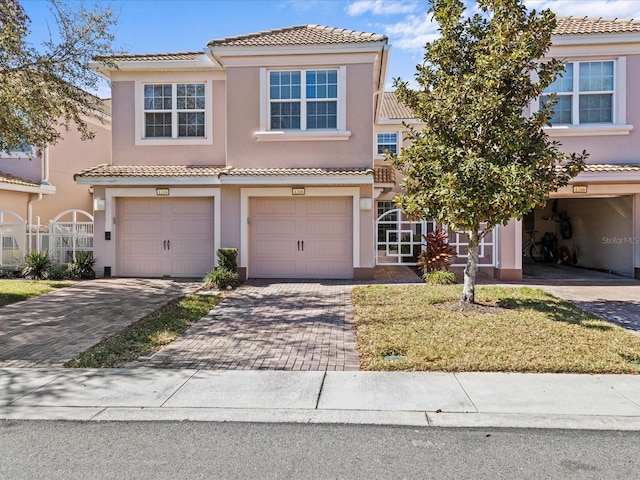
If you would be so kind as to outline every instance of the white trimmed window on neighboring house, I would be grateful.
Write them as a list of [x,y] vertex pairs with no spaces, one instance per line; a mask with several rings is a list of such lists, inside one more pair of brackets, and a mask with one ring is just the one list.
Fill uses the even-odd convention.
[[212,122],[209,105],[211,92],[209,82],[180,82],[152,83],[139,83],[138,92],[140,109],[137,109],[136,134],[136,144],[160,145],[165,144],[200,144],[211,143],[212,132],[211,127]]
[[626,135],[633,127],[626,124],[626,59],[621,57],[614,60],[578,61],[565,63],[565,71],[560,73],[555,81],[544,92],[534,110],[540,107],[550,100],[550,94],[555,94],[554,114],[551,120],[550,133],[563,136],[582,135]]
[[384,155],[387,151],[394,154],[398,153],[398,133],[378,133],[377,136],[377,151],[376,149],[378,155]]

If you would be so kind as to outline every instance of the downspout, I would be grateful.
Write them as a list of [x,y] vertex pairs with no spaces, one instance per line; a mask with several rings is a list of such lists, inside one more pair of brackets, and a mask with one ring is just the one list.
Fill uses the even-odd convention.
[[38,193],[37,198],[33,198],[28,201],[27,210],[27,227],[29,231],[27,236],[28,240],[27,245],[27,253],[31,252],[31,240],[30,231],[33,224],[32,217],[33,219],[33,209],[32,205],[39,201],[43,199],[43,193]]
[[[42,185],[50,185],[49,180],[49,149],[46,145],[42,156],[43,160],[42,173],[42,179],[40,183]],[[38,193],[36,198],[32,198],[28,201],[27,208],[27,228],[30,230],[33,224],[33,204],[42,200],[43,196],[43,193]],[[27,245],[27,252],[31,252],[31,239],[29,235],[29,241]]]

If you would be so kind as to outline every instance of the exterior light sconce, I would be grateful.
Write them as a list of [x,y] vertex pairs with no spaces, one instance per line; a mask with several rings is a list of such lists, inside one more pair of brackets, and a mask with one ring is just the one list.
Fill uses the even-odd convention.
[[105,199],[94,199],[93,204],[93,210],[96,211],[105,211],[106,207],[106,203]]
[[372,210],[373,208],[373,202],[372,198],[364,197],[366,198],[360,198],[360,210]]

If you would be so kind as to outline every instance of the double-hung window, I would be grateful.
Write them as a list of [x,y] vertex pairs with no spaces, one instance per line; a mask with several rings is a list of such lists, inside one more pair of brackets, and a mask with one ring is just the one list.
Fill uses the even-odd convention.
[[[556,93],[556,103],[554,107],[554,114],[550,121],[554,125],[562,125],[609,124],[615,123],[615,61],[588,61],[565,63],[565,70],[558,77],[544,92],[545,94]],[[540,99],[541,106],[550,100],[549,95],[543,95]]]
[[269,130],[336,130],[339,124],[338,111],[339,77],[337,68],[324,70],[302,70],[270,71],[268,76],[269,106]]
[[388,152],[395,154],[397,153],[397,141],[398,137],[397,133],[377,133],[377,154],[382,155]]
[[161,84],[147,84],[143,85],[144,97],[144,139],[204,138],[206,130],[205,126],[206,118],[206,89],[204,83],[165,83]]

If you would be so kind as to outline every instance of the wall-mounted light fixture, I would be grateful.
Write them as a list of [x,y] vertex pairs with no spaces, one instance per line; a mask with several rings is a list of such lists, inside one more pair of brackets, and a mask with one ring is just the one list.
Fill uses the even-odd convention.
[[106,207],[106,203],[105,199],[94,199],[93,204],[93,210],[96,211],[105,211]]

